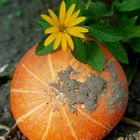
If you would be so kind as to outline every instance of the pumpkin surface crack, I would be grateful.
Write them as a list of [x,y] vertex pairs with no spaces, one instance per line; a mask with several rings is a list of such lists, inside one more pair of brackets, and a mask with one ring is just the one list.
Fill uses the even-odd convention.
[[76,71],[70,66],[69,66],[64,70],[63,70],[58,73],[59,79],[59,80],[54,82],[50,84],[53,88],[57,89],[56,96],[60,101],[63,101],[65,98],[66,96],[66,100],[69,106],[69,111],[75,113],[73,112],[77,112],[77,105],[81,105],[80,106],[88,111],[94,111],[98,106],[99,97],[100,95],[106,87],[106,81],[99,76],[95,76],[95,75],[91,73],[86,77],[84,82],[80,82],[75,79],[71,78],[70,75],[72,73],[76,73]]

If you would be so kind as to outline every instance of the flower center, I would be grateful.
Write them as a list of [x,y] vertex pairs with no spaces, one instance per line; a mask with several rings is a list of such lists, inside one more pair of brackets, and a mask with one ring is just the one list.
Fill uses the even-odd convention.
[[59,31],[64,33],[65,31],[66,33],[66,27],[64,25],[60,25],[59,27]]

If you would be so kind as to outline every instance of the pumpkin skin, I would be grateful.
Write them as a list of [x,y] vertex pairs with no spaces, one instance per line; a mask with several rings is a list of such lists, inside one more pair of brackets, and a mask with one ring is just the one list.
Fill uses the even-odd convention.
[[[11,107],[13,115],[19,128],[25,136],[31,140],[101,140],[115,127],[122,117],[125,111],[127,105],[128,97],[128,86],[126,78],[123,70],[120,65],[117,61],[107,49],[99,42],[98,42],[105,55],[107,59],[112,65],[117,77],[117,82],[120,82],[121,88],[124,92],[118,93],[114,95],[121,94],[118,99],[118,104],[114,102],[112,106],[115,104],[112,111],[107,105],[107,102],[109,102],[109,98],[113,99],[112,97],[114,93],[112,93],[114,86],[116,83],[115,79],[113,79],[113,73],[111,67],[105,67],[103,72],[99,73],[93,69],[89,66],[78,61],[74,58],[69,50],[65,53],[61,50],[55,52],[47,55],[39,56],[35,55],[36,46],[29,50],[17,65],[16,70],[14,74],[11,86]],[[91,73],[92,73],[103,78],[107,83],[106,89],[101,93],[97,108],[93,111],[87,111],[78,104],[77,110],[79,110],[75,113],[69,111],[69,107],[67,101],[63,104],[56,98],[55,92],[50,85],[53,81],[57,81],[59,78],[58,74],[61,70],[65,70],[70,65],[75,71],[79,73],[79,76],[74,78],[78,81],[84,82],[86,77]],[[58,110],[54,108],[57,106]],[[90,38],[86,40],[91,40]],[[118,105],[121,104],[121,107]]]

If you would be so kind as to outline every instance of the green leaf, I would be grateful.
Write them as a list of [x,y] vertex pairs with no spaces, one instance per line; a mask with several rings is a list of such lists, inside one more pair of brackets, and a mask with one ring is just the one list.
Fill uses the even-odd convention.
[[131,18],[127,18],[127,16],[121,16],[124,18],[120,20],[120,30],[122,27],[122,29],[126,27],[134,27],[138,18],[138,16],[135,16]]
[[96,2],[89,3],[91,4],[89,5],[87,11],[88,9],[88,14],[92,16],[89,18],[94,18],[92,19],[96,20],[101,17],[112,16],[114,12],[114,6],[112,5],[111,9],[108,9],[108,8],[105,2],[96,1]]
[[131,48],[132,48],[134,52],[140,53],[140,38],[135,38],[131,40]]
[[130,66],[128,67],[124,67],[125,72],[127,79],[129,85],[130,85],[132,80],[138,69],[137,66],[132,66],[134,67]]
[[98,45],[95,41],[90,41],[86,43],[87,45],[88,54],[87,57],[87,63],[93,68],[99,72],[101,72],[103,70],[105,62],[105,57],[102,51]]
[[116,58],[121,62],[126,64],[130,63],[128,61],[128,56],[125,50],[121,44],[122,43],[117,42],[115,43],[104,43],[105,45],[108,49],[114,56]]
[[122,2],[117,4],[117,7],[119,11],[123,12],[127,11],[131,11],[136,10],[140,8],[140,0],[123,0]]
[[10,3],[10,0],[0,0],[0,6],[4,6]]
[[127,19],[127,18],[121,21],[120,25],[118,29],[119,29],[125,38],[123,39],[127,40],[133,38],[140,37],[140,26],[137,25],[136,27],[135,25],[138,18],[136,15],[135,17],[134,17]]
[[76,59],[84,63],[86,63],[90,65],[91,67],[99,72],[101,72],[102,71],[104,67],[105,59],[104,55],[102,51],[95,41],[90,41],[86,42],[81,40],[80,39],[75,37],[74,39],[75,47],[74,51],[72,51],[72,53]]
[[119,41],[123,39],[123,37],[119,30],[116,29],[111,26],[99,23],[98,24],[90,25],[89,28],[91,35],[91,36],[96,38],[101,41],[110,42],[115,42]]
[[67,9],[73,4],[77,5],[76,6],[75,10],[79,10],[80,8],[80,15],[82,15],[84,9],[84,5],[82,0],[65,0],[67,8]]
[[127,27],[127,26],[123,28],[122,29],[121,31],[122,33],[125,37],[125,39],[129,39],[133,38],[140,37],[140,26],[131,27]]
[[40,42],[37,47],[36,50],[36,55],[44,55],[50,53],[54,51],[53,47],[53,43],[52,43],[46,47],[44,46],[44,42],[46,39],[46,37],[44,37]]
[[74,41],[75,47],[73,51],[72,52],[73,56],[78,60],[84,63],[86,63],[86,59],[87,55],[86,46],[85,42],[80,39],[76,37],[74,37]]
[[43,19],[39,19],[38,21],[37,19],[37,22],[44,30],[50,27],[51,25],[44,20]]

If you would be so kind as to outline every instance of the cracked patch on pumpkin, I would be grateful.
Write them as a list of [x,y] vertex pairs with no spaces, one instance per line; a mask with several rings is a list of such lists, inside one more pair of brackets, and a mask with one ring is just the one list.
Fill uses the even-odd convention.
[[121,113],[124,109],[124,107],[127,102],[126,93],[122,86],[121,87],[121,83],[118,77],[118,75],[116,71],[114,66],[113,65],[111,61],[109,61],[107,65],[107,68],[108,66],[111,70],[111,75],[114,82],[114,85],[112,89],[111,96],[107,99],[106,103],[106,107],[110,110],[110,113],[113,113],[115,111],[118,106],[119,108],[118,112],[119,110]]
[[100,95],[106,87],[106,83],[105,80],[98,76],[93,75],[95,74],[90,73],[86,78],[84,82],[80,82],[70,77],[70,74],[75,73],[74,69],[70,66],[69,66],[64,70],[60,71],[58,75],[59,75],[59,80],[50,84],[53,88],[57,89],[56,95],[57,99],[58,99],[62,102],[66,96],[66,99],[69,106],[69,111],[72,112],[77,112],[77,105],[80,105],[82,109],[83,108],[88,111],[94,111],[98,106],[99,97]]

